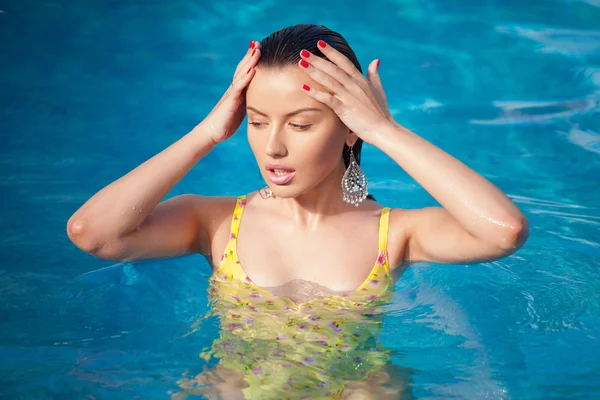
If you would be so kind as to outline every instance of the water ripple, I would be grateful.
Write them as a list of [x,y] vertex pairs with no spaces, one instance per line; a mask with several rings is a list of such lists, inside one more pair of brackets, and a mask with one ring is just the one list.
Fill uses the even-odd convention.
[[597,109],[600,100],[600,96],[590,96],[586,98],[552,102],[553,101],[493,101],[493,106],[501,109],[502,114],[496,118],[490,119],[470,119],[469,123],[479,125],[500,125],[523,124],[547,124],[552,123],[557,120],[567,120],[575,116]]
[[577,222],[581,222],[585,224],[600,225],[600,216],[588,214],[565,213],[565,212],[554,211],[542,209],[530,209],[528,213],[535,214],[543,214],[548,215],[566,220],[570,222],[576,221]]
[[568,141],[580,147],[585,150],[598,154],[600,154],[600,133],[591,130],[585,131],[580,129],[579,130],[577,126],[573,126],[572,129],[567,132],[558,132],[562,135],[566,137]]
[[541,45],[537,50],[544,53],[555,53],[575,57],[587,56],[596,54],[600,49],[600,31],[590,30],[560,29],[545,27],[528,28],[517,25],[496,26],[498,32],[511,34],[529,39]]
[[552,200],[541,199],[519,195],[512,194],[509,196],[514,202],[518,203],[541,206],[545,207],[562,208],[588,209],[588,207],[582,205],[560,202]]

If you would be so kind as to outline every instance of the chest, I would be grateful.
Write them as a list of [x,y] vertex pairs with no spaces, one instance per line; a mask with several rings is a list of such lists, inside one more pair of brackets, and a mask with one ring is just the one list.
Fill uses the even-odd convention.
[[378,218],[366,218],[322,225],[318,229],[306,230],[299,229],[291,223],[287,224],[276,221],[254,220],[254,216],[247,216],[240,227],[235,244],[235,251],[241,267],[256,285],[269,288],[288,287],[301,287],[305,290],[317,290],[335,292],[349,292],[359,287],[370,275],[376,263],[379,252],[379,229]]

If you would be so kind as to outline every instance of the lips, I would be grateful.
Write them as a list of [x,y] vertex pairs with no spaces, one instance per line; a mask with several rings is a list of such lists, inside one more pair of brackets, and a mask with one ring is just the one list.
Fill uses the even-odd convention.
[[265,168],[266,168],[269,179],[273,184],[278,185],[284,185],[291,181],[291,180],[295,174],[295,169],[283,165],[277,164],[267,164]]

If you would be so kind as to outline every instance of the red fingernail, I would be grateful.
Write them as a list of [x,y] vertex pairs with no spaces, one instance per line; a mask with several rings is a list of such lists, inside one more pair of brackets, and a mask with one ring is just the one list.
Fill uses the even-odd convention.
[[305,84],[304,83],[303,88],[305,91],[309,91],[311,90],[310,86],[309,86]]
[[382,60],[378,60],[377,63],[377,67],[378,69],[381,61]]
[[320,40],[318,42],[318,46],[322,48],[325,48],[326,47],[326,43],[324,41]]
[[310,55],[308,51],[304,50],[301,51],[301,56],[305,58],[309,58]]
[[253,67],[250,67],[247,72],[247,73],[251,73],[249,72],[251,71]]
[[256,49],[254,49],[251,55],[251,56],[255,56],[254,55],[256,51]]
[[250,43],[250,49],[254,49],[255,45],[255,44],[253,39]]
[[302,61],[301,59],[300,64],[303,68],[308,68],[309,65],[307,61],[303,60]]

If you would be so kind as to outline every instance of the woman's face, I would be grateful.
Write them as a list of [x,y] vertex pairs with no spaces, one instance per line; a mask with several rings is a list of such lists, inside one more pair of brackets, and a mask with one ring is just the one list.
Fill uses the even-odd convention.
[[256,73],[247,89],[246,100],[248,119],[248,134],[249,142],[264,179],[277,197],[288,198],[296,197],[313,189],[337,172],[344,169],[342,155],[343,147],[347,140],[351,142],[349,130],[330,108],[306,95],[301,87],[307,83],[312,89],[324,90],[324,88],[311,79],[296,66],[279,69],[257,68]]

